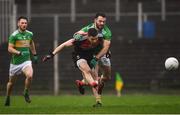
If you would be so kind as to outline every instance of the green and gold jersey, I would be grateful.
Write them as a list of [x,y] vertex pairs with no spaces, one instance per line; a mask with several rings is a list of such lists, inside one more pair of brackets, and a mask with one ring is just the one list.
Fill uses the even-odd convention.
[[20,64],[28,60],[30,60],[30,45],[32,41],[33,35],[33,33],[27,30],[25,32],[21,32],[18,30],[14,31],[10,36],[9,39],[9,43],[14,44],[14,48],[19,51],[20,51],[22,55],[20,55],[12,54],[11,63],[17,65],[15,64]]
[[[105,40],[111,40],[112,36],[112,34],[110,30],[107,25],[104,25],[104,28],[102,30],[98,30],[98,37],[100,37],[104,39]],[[81,31],[88,32],[89,28],[96,28],[94,23],[92,23],[82,28]]]

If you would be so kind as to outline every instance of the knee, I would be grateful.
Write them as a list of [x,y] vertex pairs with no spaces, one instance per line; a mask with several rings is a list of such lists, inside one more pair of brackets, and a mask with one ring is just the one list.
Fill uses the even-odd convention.
[[30,82],[32,80],[32,76],[27,76],[27,78]]
[[108,81],[111,80],[111,73],[109,72],[105,72],[105,74],[103,76],[104,81]]
[[111,80],[111,76],[108,76],[107,79],[107,81],[110,81]]
[[26,77],[26,79],[27,79],[31,80],[33,76],[33,69],[29,67],[30,68],[28,68],[24,70],[23,71],[23,72]]
[[7,86],[12,86],[13,84],[10,80],[7,84]]
[[104,76],[103,79],[104,82],[110,81],[111,79],[111,77],[109,76]]
[[31,80],[32,80],[33,76],[33,74],[31,73],[27,73],[26,75],[26,79]]

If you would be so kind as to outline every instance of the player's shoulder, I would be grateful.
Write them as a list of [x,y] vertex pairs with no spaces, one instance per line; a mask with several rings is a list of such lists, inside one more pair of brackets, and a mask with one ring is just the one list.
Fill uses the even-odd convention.
[[94,24],[95,23],[91,23],[86,26],[90,28],[96,27],[94,25]]
[[111,31],[107,25],[104,25],[104,27],[102,31],[104,35],[108,36],[112,36],[112,32]]
[[112,35],[111,31],[107,25],[104,25],[104,27],[102,31],[102,33],[103,33],[106,40],[111,40],[112,36]]
[[20,31],[16,30],[10,35],[13,36],[17,36],[15,35],[19,34],[19,32]]
[[110,28],[106,25],[104,25],[104,30],[108,32],[111,32]]
[[33,32],[29,31],[30,30],[26,30],[26,33],[33,35]]
[[87,25],[82,28],[82,30],[85,29],[87,30],[91,28],[94,28],[94,24],[92,23],[91,23]]

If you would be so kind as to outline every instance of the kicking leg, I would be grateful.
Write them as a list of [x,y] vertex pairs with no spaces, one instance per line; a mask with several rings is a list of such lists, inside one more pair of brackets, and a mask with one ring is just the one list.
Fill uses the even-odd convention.
[[81,60],[78,60],[78,62],[76,62],[80,64],[77,64],[79,68],[81,71],[83,75],[84,79],[86,79],[86,80],[90,86],[94,87],[97,86],[97,82],[94,80],[92,76],[92,72],[88,64],[87,65],[87,61],[83,59],[79,59]]
[[[85,81],[77,80],[75,82],[78,89],[80,93],[80,94],[84,95],[85,94],[85,90],[83,86],[85,85]],[[84,78],[84,74],[82,72],[82,75],[83,77]],[[83,79],[83,80],[84,80],[84,79]]]

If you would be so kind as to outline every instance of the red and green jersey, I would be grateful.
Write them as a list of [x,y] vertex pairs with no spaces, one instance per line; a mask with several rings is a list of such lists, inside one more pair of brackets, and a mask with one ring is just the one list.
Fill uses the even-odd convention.
[[27,30],[23,32],[21,32],[18,30],[14,31],[10,36],[9,39],[9,43],[14,44],[14,48],[19,51],[20,51],[22,55],[20,55],[12,54],[11,63],[17,65],[15,64],[20,64],[28,60],[30,60],[30,45],[32,41],[33,35],[33,33]]
[[[98,32],[98,37],[100,37],[104,39],[105,40],[111,40],[112,36],[112,34],[110,30],[107,25],[104,25],[104,28],[100,29],[102,30],[97,30]],[[88,32],[89,29],[92,28],[96,28],[94,23],[92,23],[82,28],[81,31]]]

